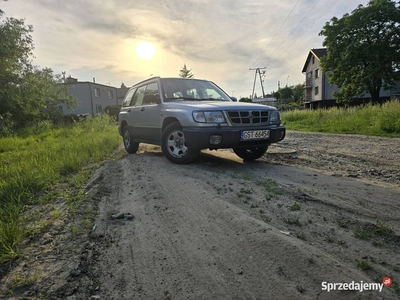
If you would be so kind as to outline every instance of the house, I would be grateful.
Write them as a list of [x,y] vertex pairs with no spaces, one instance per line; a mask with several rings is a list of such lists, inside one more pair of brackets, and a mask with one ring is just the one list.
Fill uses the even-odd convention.
[[[305,92],[305,96],[304,107],[307,108],[314,109],[331,107],[336,105],[336,101],[334,100],[333,93],[341,90],[339,88],[329,83],[328,78],[324,73],[320,65],[320,61],[327,53],[327,48],[320,48],[310,50],[303,68],[302,72],[305,76],[305,82],[304,86]],[[394,92],[396,91],[400,91],[400,82],[394,91],[381,89],[380,96],[383,100],[387,100],[393,95],[400,92]],[[363,95],[354,99],[356,104],[360,104],[371,98],[369,92]]]
[[92,82],[87,82],[89,81],[81,82],[77,79],[70,76],[64,81],[66,86],[69,94],[77,98],[78,102],[78,108],[71,112],[64,105],[60,105],[63,115],[75,114],[76,115],[83,115],[87,114],[94,115],[103,113],[106,107],[113,105],[117,105],[117,89],[118,88],[102,84],[96,83],[94,77]]

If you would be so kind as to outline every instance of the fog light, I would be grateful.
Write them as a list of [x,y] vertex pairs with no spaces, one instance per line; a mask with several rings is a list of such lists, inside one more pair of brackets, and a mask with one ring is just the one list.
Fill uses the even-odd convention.
[[211,135],[209,141],[209,143],[213,145],[217,145],[221,143],[222,141],[222,136],[220,135]]

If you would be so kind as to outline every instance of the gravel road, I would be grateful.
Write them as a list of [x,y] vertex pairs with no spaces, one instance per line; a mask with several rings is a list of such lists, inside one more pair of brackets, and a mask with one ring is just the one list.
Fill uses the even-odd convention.
[[[61,265],[45,259],[46,263],[59,266],[48,269],[36,285],[27,290],[32,294],[42,293],[46,299],[333,299],[396,299],[400,297],[400,237],[399,190],[400,170],[399,139],[358,136],[290,132],[284,141],[270,148],[262,160],[245,164],[230,151],[204,151],[196,163],[189,165],[174,165],[165,158],[157,146],[141,145],[139,153],[105,163],[88,184],[86,191],[87,205],[98,211],[94,225],[83,240],[68,243],[69,239],[59,240],[59,257],[69,262]],[[388,275],[394,283],[380,291],[325,291],[321,283],[380,283]],[[123,218],[125,213],[133,215],[133,219]]]

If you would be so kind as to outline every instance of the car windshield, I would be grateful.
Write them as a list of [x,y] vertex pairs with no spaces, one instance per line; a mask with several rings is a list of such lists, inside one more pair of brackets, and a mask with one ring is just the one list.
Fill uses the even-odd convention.
[[162,92],[166,101],[176,101],[180,100],[199,101],[232,101],[226,93],[213,83],[209,81],[201,80],[178,78],[165,78],[161,80],[161,84]]

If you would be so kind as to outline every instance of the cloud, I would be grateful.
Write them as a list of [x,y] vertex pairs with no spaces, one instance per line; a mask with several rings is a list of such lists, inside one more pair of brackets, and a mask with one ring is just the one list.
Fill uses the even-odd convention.
[[[249,0],[245,1],[231,0],[189,0],[185,1],[171,0],[160,1],[150,0],[114,0],[99,2],[88,0],[38,0],[34,1],[14,0],[3,3],[6,15],[26,19],[26,23],[34,25],[34,36],[36,61],[39,65],[51,67],[60,72],[75,73],[84,80],[90,80],[94,77],[110,80],[118,85],[122,77],[127,82],[139,81],[153,74],[176,76],[184,63],[199,77],[212,79],[218,84],[230,90],[242,91],[247,94],[252,88],[254,73],[248,68],[268,66],[264,85],[276,90],[278,80],[286,82],[288,75],[292,84],[304,82],[304,75],[300,73],[309,49],[322,46],[323,37],[317,36],[325,22],[334,16],[340,17],[345,13],[350,13],[358,5],[338,0]],[[141,61],[134,53],[134,46],[141,41],[147,41],[155,44],[157,52],[155,58],[148,62]],[[358,0],[362,4],[366,4],[369,0]]]

